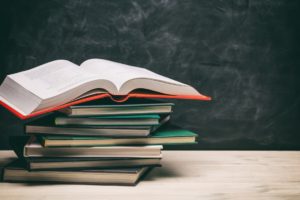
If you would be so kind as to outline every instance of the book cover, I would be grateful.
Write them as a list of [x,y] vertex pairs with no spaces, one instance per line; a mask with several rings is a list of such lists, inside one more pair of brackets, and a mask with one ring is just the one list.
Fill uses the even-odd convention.
[[71,136],[41,136],[37,137],[38,139],[44,147],[77,146],[106,146],[129,145],[171,145],[188,144],[192,144],[196,143],[197,134],[187,130],[178,127],[173,125],[168,125],[163,127],[152,133],[147,137],[119,137],[115,138],[109,137],[93,137]]
[[[28,118],[93,100],[105,98],[109,98],[117,102],[126,102],[129,98],[180,99],[209,100],[212,98],[199,93],[196,89],[189,85],[155,73],[144,68],[137,67],[102,59],[88,59],[79,66],[67,60],[56,60],[36,67],[31,69],[13,74],[7,75],[0,87],[0,104],[22,119]],[[102,72],[105,68],[105,73]]]
[[92,184],[125,185],[135,185],[143,175],[151,169],[151,167],[135,167],[127,168],[105,169],[100,169],[70,170],[72,169],[64,170],[55,170],[31,171],[27,170],[25,164],[21,160],[17,160],[12,162],[5,167],[3,171],[3,181],[8,182],[35,182],[42,183],[40,182],[53,183],[62,183],[85,184]]

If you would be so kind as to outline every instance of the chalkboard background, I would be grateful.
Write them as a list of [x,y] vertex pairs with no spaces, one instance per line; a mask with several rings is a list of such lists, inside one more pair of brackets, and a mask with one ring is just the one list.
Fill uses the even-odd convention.
[[[232,1],[196,0],[192,1],[172,0],[104,0],[98,1],[84,0],[54,0],[50,1],[31,0],[1,1],[0,23],[0,49],[1,83],[6,75],[28,69],[56,59],[66,59],[79,64],[88,58],[102,58],[147,68],[161,74],[192,85],[204,94],[212,96],[213,102],[177,101],[172,121],[199,133],[199,145],[190,146],[172,147],[172,149],[300,149],[300,47],[299,1],[273,0],[242,0]],[[7,149],[9,135],[22,135],[22,122],[1,107],[0,112],[0,148]]]

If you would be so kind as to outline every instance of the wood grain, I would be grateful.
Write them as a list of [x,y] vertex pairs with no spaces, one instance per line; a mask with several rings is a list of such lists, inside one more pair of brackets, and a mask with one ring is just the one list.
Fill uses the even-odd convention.
[[[25,200],[44,199],[42,200],[53,199],[120,199],[170,199],[174,200],[179,199],[214,199],[300,199],[300,152],[292,151],[184,151],[163,151],[163,167],[154,169],[136,187],[120,186],[73,185],[71,184],[42,184],[0,183],[0,199],[20,199]],[[10,160],[14,159],[15,155],[9,151],[2,151],[0,154],[0,165],[2,166]]]

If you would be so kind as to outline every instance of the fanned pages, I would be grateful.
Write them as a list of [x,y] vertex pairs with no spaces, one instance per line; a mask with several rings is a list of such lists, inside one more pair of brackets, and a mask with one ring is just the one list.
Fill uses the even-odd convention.
[[[125,96],[124,100],[130,97],[159,98],[178,98],[204,100],[210,100],[210,98],[201,94],[191,86],[171,79],[155,73],[143,68],[136,67],[101,59],[91,59],[86,61],[79,66],[71,62],[64,60],[56,60],[42,65],[29,70],[9,75],[5,79],[0,87],[0,103],[11,111],[16,112],[19,117],[31,116],[35,113],[40,114],[62,108],[62,105],[70,106],[69,102],[80,103],[82,99],[91,100],[90,96],[97,96],[97,98],[111,97],[111,95],[120,96]],[[149,93],[142,92],[137,92],[140,88],[144,91],[152,91]]]

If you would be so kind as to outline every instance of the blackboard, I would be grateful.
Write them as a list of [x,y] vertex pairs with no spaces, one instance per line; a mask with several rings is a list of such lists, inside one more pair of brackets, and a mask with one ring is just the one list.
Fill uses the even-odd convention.
[[[1,1],[0,56],[1,73],[0,77],[1,83],[6,75],[28,69],[56,59],[66,59],[79,64],[88,58],[102,58],[147,68],[161,74],[192,85],[204,94],[212,96],[213,102],[175,101],[176,105],[172,118],[173,122],[199,133],[199,144],[191,146],[174,146],[169,149],[300,149],[300,78],[299,21],[300,17],[299,1],[271,0],[238,0],[234,1],[198,0],[183,1],[179,0],[123,0],[94,0],[53,0],[49,1],[31,0],[20,0],[18,1]],[[0,148],[7,149],[9,135],[22,135],[22,122],[0,107]]]

